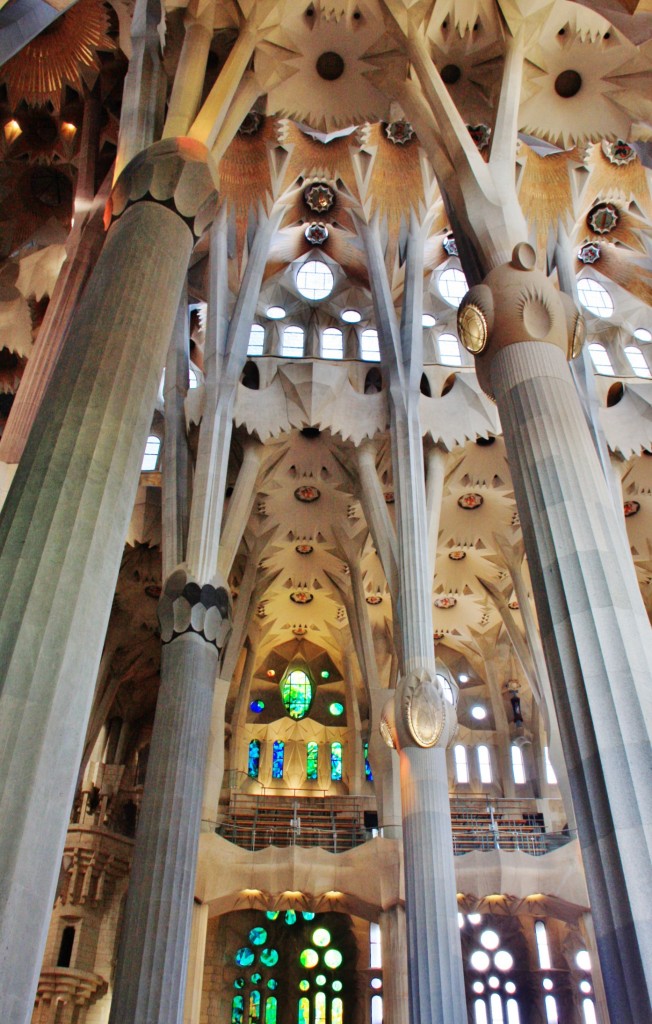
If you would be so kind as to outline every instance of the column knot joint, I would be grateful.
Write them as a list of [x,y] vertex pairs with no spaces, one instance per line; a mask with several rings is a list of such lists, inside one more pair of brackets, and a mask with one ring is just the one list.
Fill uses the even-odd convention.
[[232,626],[232,610],[230,594],[225,580],[218,576],[214,577],[212,582],[201,585],[184,566],[179,566],[166,580],[158,607],[158,616],[162,643],[167,644],[188,633],[196,633],[220,652],[224,651]]
[[426,665],[414,669],[399,680],[395,695],[387,701],[381,715],[380,731],[387,745],[399,750],[414,746],[426,749],[437,746],[448,747],[454,740],[457,730],[457,716],[454,708],[446,699],[442,685],[435,670]]

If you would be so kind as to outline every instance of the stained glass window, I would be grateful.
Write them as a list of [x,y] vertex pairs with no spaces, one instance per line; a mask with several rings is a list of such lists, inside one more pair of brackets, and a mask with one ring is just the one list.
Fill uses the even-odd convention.
[[314,1007],[314,1024],[326,1024],[326,996],[324,992],[319,992],[315,994]]
[[241,947],[236,953],[235,958],[237,965],[247,967],[254,963],[255,956],[253,951],[248,947]]
[[263,945],[267,938],[267,932],[261,927],[255,927],[249,931],[249,940],[255,945]]
[[260,957],[261,963],[265,966],[270,967],[274,966],[278,963],[279,957],[278,950],[271,948],[266,948],[261,951]]
[[244,1014],[244,999],[242,995],[235,995],[233,998],[232,1003],[231,1024],[243,1024]]
[[320,927],[315,930],[312,936],[312,940],[315,945],[319,947],[325,947],[330,944],[331,938],[330,932],[326,928]]
[[337,949],[328,949],[324,955],[324,962],[326,966],[332,969],[336,969],[341,966],[343,959],[342,955]]
[[304,670],[296,669],[287,674],[281,684],[281,695],[284,706],[289,716],[296,720],[302,719],[309,711],[313,696],[313,689],[312,682]]
[[317,965],[319,958],[317,952],[313,949],[309,948],[302,951],[299,959],[302,966],[309,969],[313,968]]
[[[334,997],[331,1003],[331,1024],[343,1024],[343,1000],[339,997]],[[335,988],[335,982],[332,987]]]
[[277,999],[273,995],[266,998],[265,1009],[265,1024],[276,1024],[277,1018]]
[[365,741],[364,746],[364,754],[365,776],[366,781],[373,782],[373,776],[371,767],[369,759],[369,743]]
[[293,910],[289,910],[285,912],[285,923],[288,925],[294,925],[296,921],[296,912]]
[[318,744],[314,740],[307,743],[307,779],[311,781],[316,781],[318,778]]
[[298,1024],[310,1024],[310,1003],[308,997],[303,996],[298,1000]]
[[272,779],[283,779],[284,757],[284,741],[274,741],[273,745],[272,764]]
[[250,993],[249,1004],[249,1016],[248,1014],[249,1024],[257,1024],[260,1020],[260,991],[255,990]]
[[308,912],[304,911],[303,913],[302,911],[302,916],[305,921],[312,921],[315,917],[315,913],[313,912]]
[[251,740],[249,744],[248,775],[252,778],[257,779],[259,774],[260,758],[260,751],[261,745],[259,740]]
[[342,744],[338,741],[331,743],[331,779],[334,781],[342,781]]

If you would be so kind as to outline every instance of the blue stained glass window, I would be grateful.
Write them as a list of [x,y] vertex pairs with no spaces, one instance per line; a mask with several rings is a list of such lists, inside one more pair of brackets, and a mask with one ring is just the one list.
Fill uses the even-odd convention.
[[365,741],[364,746],[364,754],[365,776],[366,781],[373,782],[373,776],[368,754],[369,754],[369,743]]
[[302,911],[302,916],[305,921],[312,921],[315,917],[315,913],[313,912],[308,912],[304,911],[303,913]]
[[259,740],[251,740],[249,744],[248,775],[252,778],[257,779],[259,775],[260,759],[260,753],[261,745]]
[[273,745],[272,762],[272,779],[283,779],[284,757],[284,741],[274,741]]
[[281,695],[283,704],[289,716],[296,720],[302,719],[309,711],[313,696],[313,689],[312,682],[304,670],[296,669],[288,673],[281,682]]
[[254,989],[250,994],[249,1003],[249,1024],[257,1024],[260,1020],[260,1005],[261,1001],[260,992]]
[[334,781],[342,781],[342,744],[338,741],[331,743],[331,779]]
[[250,709],[252,712],[257,714],[263,711],[265,707],[264,701],[258,699],[254,700],[250,704]]
[[235,995],[233,998],[232,1003],[231,1024],[243,1024],[244,1016],[244,997],[241,995]]
[[261,962],[264,966],[271,967],[277,964],[279,959],[279,955],[277,950],[273,948],[266,948],[261,951],[260,958]]
[[314,741],[307,742],[307,759],[306,763],[307,779],[311,781],[316,781],[318,778],[318,743]]
[[297,916],[295,910],[289,910],[285,912],[285,923],[288,925],[294,925],[296,921]]
[[267,932],[261,927],[255,927],[249,931],[249,939],[253,945],[263,945],[267,938]]
[[246,967],[252,965],[255,959],[255,953],[248,947],[242,947],[237,950],[235,957],[236,963],[240,966]]

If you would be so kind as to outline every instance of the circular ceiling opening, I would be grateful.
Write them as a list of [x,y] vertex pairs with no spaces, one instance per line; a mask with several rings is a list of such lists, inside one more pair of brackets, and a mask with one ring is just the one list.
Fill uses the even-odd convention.
[[556,79],[554,88],[557,94],[563,98],[572,98],[578,94],[582,86],[582,79],[580,74],[576,70],[568,69],[559,74]]
[[447,85],[455,85],[460,79],[462,74],[460,67],[454,64],[448,64],[443,67],[441,71],[441,77],[443,82]]
[[327,81],[334,81],[340,78],[344,72],[345,66],[344,61],[340,55],[332,51],[328,51],[321,54],[317,60],[316,65],[317,72],[321,78]]

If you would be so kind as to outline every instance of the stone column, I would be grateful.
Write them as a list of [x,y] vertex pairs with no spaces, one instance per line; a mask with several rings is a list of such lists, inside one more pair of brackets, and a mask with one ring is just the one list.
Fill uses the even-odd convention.
[[111,207],[116,218],[67,334],[48,392],[42,403],[0,519],[0,573],[6,584],[0,596],[0,868],[0,1019],[7,1024],[23,1024],[30,1019],[100,656],[164,359],[193,243],[193,230],[215,205],[214,187],[201,146],[181,140],[160,144],[134,161],[114,190]]
[[201,586],[181,567],[167,579],[159,608],[162,642],[161,681],[148,766],[146,785],[137,832],[128,896],[124,915],[110,1018],[111,1024],[140,1021],[161,1024],[178,1024],[182,1020],[191,929],[196,865],[201,816],[204,771],[215,679],[231,619],[229,593],[221,581]]
[[199,1024],[200,1016],[208,917],[208,905],[196,903],[193,905],[192,924],[192,931],[189,955],[187,985],[184,1009],[183,1024]]
[[610,1015],[619,1024],[634,1024],[652,1018],[652,915],[648,895],[652,882],[650,839],[652,832],[652,636],[631,559],[625,556],[611,495],[597,459],[566,361],[581,341],[576,310],[534,266],[534,251],[523,243],[515,247],[511,264],[494,269],[481,286],[471,289],[461,304],[457,323],[464,346],[477,353],[476,366],[481,386],[496,399],[505,437],[573,799]]
[[409,1024],[408,1003],[408,971],[405,908],[398,904],[379,914],[379,923],[381,938],[383,977],[383,1019],[386,1024]]

